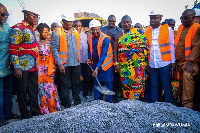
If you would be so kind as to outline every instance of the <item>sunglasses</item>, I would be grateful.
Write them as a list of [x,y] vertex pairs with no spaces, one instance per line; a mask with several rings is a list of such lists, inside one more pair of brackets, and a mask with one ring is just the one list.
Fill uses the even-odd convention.
[[7,14],[1,14],[2,18],[3,17],[7,16],[8,18],[9,14],[10,13],[5,13]]
[[195,18],[190,16],[186,16],[184,17],[180,17],[180,20],[190,20],[190,18]]

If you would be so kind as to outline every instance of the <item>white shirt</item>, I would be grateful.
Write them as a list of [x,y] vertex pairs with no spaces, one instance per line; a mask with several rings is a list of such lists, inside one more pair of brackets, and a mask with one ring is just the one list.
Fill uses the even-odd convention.
[[170,49],[172,57],[172,61],[162,61],[161,54],[158,41],[159,34],[160,30],[160,26],[157,28],[152,28],[152,42],[150,54],[150,59],[149,66],[152,68],[159,68],[169,65],[171,63],[175,63],[175,56],[174,47],[175,49],[174,44],[174,34],[172,29],[170,28],[172,27],[168,27],[169,31],[169,41]]

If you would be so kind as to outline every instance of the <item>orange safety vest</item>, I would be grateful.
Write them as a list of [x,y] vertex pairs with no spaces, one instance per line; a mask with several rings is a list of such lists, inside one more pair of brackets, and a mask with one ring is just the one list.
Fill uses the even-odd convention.
[[[67,52],[68,46],[67,41],[63,27],[61,27],[59,31],[59,28],[56,28],[58,34],[60,39],[60,49],[59,56],[61,60],[62,64],[65,64],[67,60]],[[77,41],[78,55],[78,61],[80,61],[80,34],[74,31],[75,36]]]
[[[103,68],[101,69],[105,71],[107,70],[112,66],[113,66],[114,63],[113,58],[113,52],[112,48],[111,43],[109,43],[109,47],[107,53],[107,54],[103,63],[101,66]],[[100,35],[98,42],[97,48],[98,52],[99,59],[100,59],[102,44],[103,46],[103,42],[106,36],[107,37],[108,37],[110,41],[110,37],[106,35],[101,32]],[[88,37],[88,41],[90,49],[91,56],[92,58],[93,51],[92,44],[92,40],[93,36],[91,33]]]
[[[161,57],[163,61],[171,61],[172,59],[170,48],[169,41],[169,31],[168,26],[169,25],[165,24],[160,26],[160,30],[158,40],[159,45],[161,54]],[[152,28],[153,27],[149,26],[146,31],[145,34],[147,38],[147,39],[149,42],[149,47],[150,45],[148,52],[148,61],[150,61],[150,56],[152,41]]]
[[[196,23],[194,23],[190,28],[186,36],[185,41],[185,56],[186,60],[189,60],[190,52],[191,54],[192,45],[192,41],[195,35],[196,31],[200,25]],[[175,38],[175,46],[177,46],[180,36],[184,27],[183,25],[180,25],[178,29],[177,34]],[[197,58],[196,60],[198,60]]]

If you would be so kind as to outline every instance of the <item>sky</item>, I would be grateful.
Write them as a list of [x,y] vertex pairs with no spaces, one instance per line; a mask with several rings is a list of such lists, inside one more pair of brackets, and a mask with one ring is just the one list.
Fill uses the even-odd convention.
[[149,18],[148,14],[153,10],[162,14],[163,14],[162,20],[169,18],[174,18],[176,21],[176,27],[178,27],[181,23],[179,18],[184,10],[186,5],[188,5],[188,8],[192,8],[195,0],[98,0],[43,0],[0,0],[0,2],[6,6],[8,11],[10,15],[7,22],[11,26],[23,20],[23,15],[21,11],[22,8],[18,2],[23,3],[28,6],[30,6],[40,14],[40,18],[39,23],[46,23],[50,26],[52,22],[61,22],[61,14],[63,13],[71,16],[73,13],[80,12],[90,12],[95,13],[107,20],[109,15],[115,15],[117,20],[116,25],[120,22],[122,17],[125,15],[129,15],[132,20],[132,24],[139,23],[146,26],[149,25]]

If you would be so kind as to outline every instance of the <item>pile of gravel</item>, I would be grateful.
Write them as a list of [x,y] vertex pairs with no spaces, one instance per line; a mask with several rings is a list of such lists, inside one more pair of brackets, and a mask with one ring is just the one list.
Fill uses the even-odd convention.
[[11,123],[7,125],[0,127],[0,132],[5,133],[16,132],[14,133],[23,132],[29,133],[36,132],[71,132],[69,133],[75,132],[79,133],[86,132],[149,132],[200,132],[200,113],[183,107],[177,107],[171,104],[167,103],[160,102],[152,103],[146,103],[136,100],[125,100],[115,104],[113,103],[108,103],[100,100],[98,101],[94,101],[69,108],[62,111],[46,115],[40,116],[35,117],[31,119],[27,119]]

